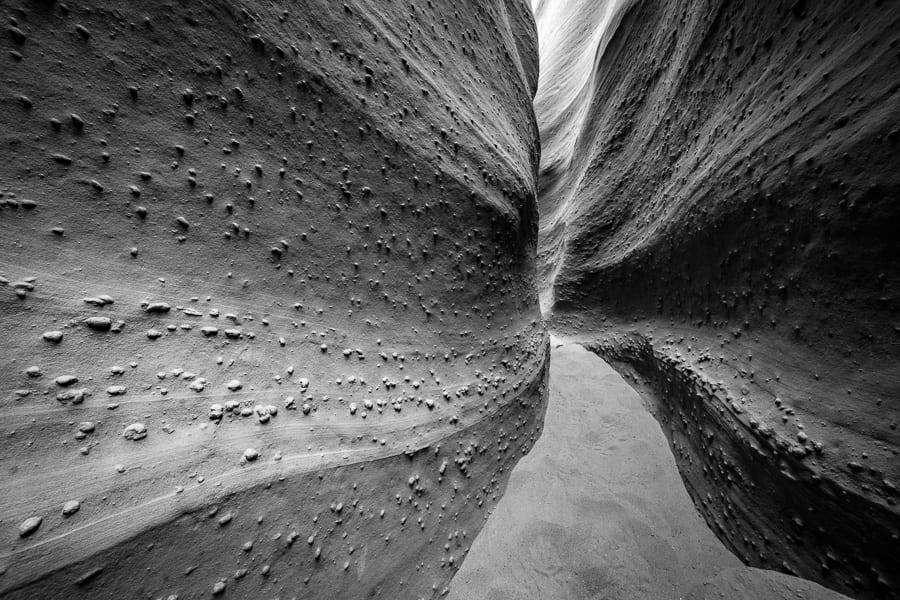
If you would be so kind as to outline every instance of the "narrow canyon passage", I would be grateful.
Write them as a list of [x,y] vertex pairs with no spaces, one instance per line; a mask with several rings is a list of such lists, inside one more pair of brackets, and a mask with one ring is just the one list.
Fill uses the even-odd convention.
[[900,235],[900,0],[305,0],[0,2],[0,329],[0,596],[3,600],[444,598],[828,598],[839,592],[859,600],[900,599]]
[[770,571],[746,567],[714,536],[691,502],[660,426],[642,404],[640,397],[611,366],[581,346],[552,338],[549,399],[542,437],[513,470],[505,494],[492,513],[452,583],[449,597],[453,600],[551,599],[566,600],[597,598],[633,599],[714,598],[727,591],[727,598],[784,598],[837,599],[846,597],[808,581]]

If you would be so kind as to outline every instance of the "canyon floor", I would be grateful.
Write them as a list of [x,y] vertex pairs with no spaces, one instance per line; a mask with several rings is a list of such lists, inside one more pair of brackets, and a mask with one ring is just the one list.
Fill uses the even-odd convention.
[[611,366],[581,346],[552,337],[549,399],[542,437],[513,470],[506,491],[472,548],[451,586],[450,600],[574,599],[773,598],[837,599],[846,597],[809,581],[771,571],[745,567],[716,537],[697,512],[682,481],[662,429],[644,405],[639,395]]

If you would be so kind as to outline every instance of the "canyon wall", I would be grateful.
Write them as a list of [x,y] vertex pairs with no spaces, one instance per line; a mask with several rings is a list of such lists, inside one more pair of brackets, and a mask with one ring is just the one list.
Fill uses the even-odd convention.
[[[664,427],[695,503],[722,540],[748,564],[797,574],[860,598],[898,597],[900,589],[894,558],[900,554],[898,501],[900,394],[900,267],[897,228],[900,222],[900,3],[891,0],[735,2],[725,0],[631,1],[539,0],[534,5],[542,41],[540,82],[535,104],[543,145],[540,179],[539,287],[544,311],[552,316],[553,329],[589,346],[630,377]],[[544,32],[552,32],[555,41],[544,44]]]
[[5,345],[0,360],[0,593],[4,598],[435,597],[443,592],[506,483],[510,468],[541,433],[549,344],[540,319],[536,281],[538,133],[531,104],[537,83],[537,43],[533,18],[525,0],[368,0],[277,2],[212,0],[136,3],[95,0],[0,2],[5,21],[0,43],[0,325]]

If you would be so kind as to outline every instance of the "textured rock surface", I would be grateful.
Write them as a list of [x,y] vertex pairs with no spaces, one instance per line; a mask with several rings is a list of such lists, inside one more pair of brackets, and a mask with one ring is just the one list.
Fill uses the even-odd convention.
[[3,78],[0,88],[0,325],[5,343],[0,358],[0,595],[10,598],[303,597],[432,598],[443,591],[506,482],[510,468],[541,432],[548,343],[540,322],[535,284],[537,131],[531,105],[538,71],[534,25],[526,3],[517,0],[404,2],[355,0],[282,3],[217,1],[129,3],[100,1],[0,3],[6,21],[0,43]]
[[586,343],[633,379],[663,424],[696,505],[729,548],[750,564],[795,573],[859,598],[896,597],[900,592],[895,560],[900,551],[897,499],[900,398],[897,235],[900,181],[900,3],[893,1],[849,2],[729,2],[722,0],[571,2],[537,2],[538,31],[555,30],[558,43],[542,45],[542,66],[536,110],[542,134],[540,267],[543,308],[553,313],[554,327]]

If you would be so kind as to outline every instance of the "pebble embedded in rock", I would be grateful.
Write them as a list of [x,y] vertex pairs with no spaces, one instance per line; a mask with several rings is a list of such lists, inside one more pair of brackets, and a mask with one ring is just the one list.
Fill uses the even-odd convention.
[[89,317],[85,322],[88,327],[96,331],[107,331],[112,327],[112,322],[110,318],[106,317]]
[[42,523],[42,517],[34,516],[26,519],[19,525],[18,532],[19,536],[24,538],[31,535],[39,528]]
[[68,517],[74,514],[79,511],[80,507],[80,502],[76,500],[71,500],[66,502],[63,506],[62,510],[62,514],[64,517]]
[[126,427],[122,434],[125,439],[133,441],[141,440],[147,436],[147,428],[143,423],[137,422]]
[[145,304],[144,310],[149,313],[167,313],[171,310],[171,306],[167,303],[163,302],[154,302]]
[[23,45],[27,39],[26,34],[19,28],[14,26],[10,26],[7,30],[10,36],[17,45]]

